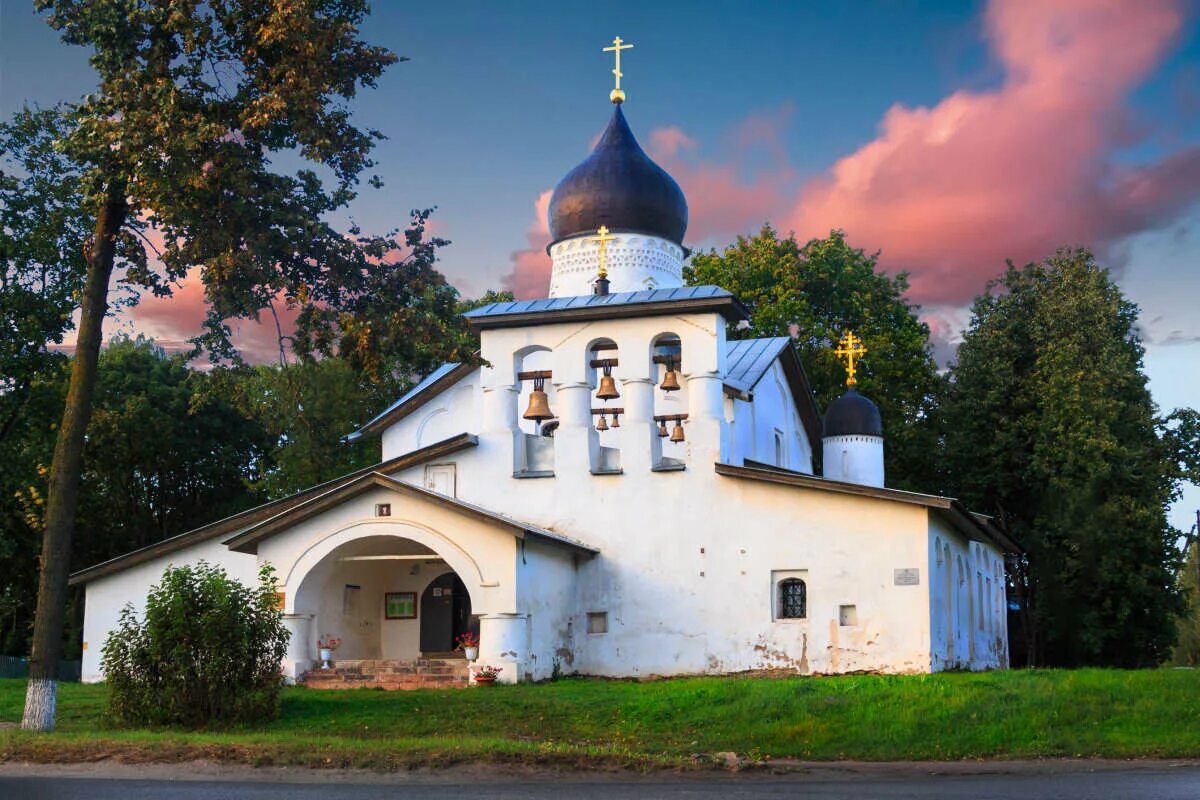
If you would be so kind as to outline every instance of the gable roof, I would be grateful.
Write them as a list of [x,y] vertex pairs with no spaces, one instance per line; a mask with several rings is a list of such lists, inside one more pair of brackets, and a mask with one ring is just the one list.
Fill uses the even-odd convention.
[[69,577],[69,585],[78,585],[97,578],[106,576],[217,537],[236,533],[339,486],[345,485],[364,475],[376,472],[392,472],[431,460],[477,445],[478,441],[474,435],[464,433],[397,457],[323,483],[289,496],[263,504],[75,572]]
[[446,390],[474,371],[477,367],[471,364],[444,363],[378,415],[355,431],[344,438],[346,442],[356,441],[366,436],[376,434],[408,415]]
[[737,393],[748,395],[767,373],[774,362],[779,360],[810,442],[815,447],[822,437],[821,418],[811,386],[796,350],[792,345],[790,337],[770,337],[766,338],[737,340],[727,342],[727,350],[725,386]]
[[923,506],[939,513],[961,532],[970,538],[989,540],[1005,553],[1022,553],[1022,549],[1016,542],[987,518],[967,511],[956,499],[939,496],[833,480],[747,460],[742,467],[721,463],[715,465],[716,473],[723,475],[789,486],[854,495]]
[[747,309],[728,291],[716,286],[691,286],[599,295],[586,295],[491,303],[464,313],[473,329],[477,330],[572,321],[582,321],[677,314],[692,312],[717,312],[734,322],[750,318]]
[[372,489],[380,487],[423,501],[430,502],[504,529],[520,539],[533,537],[568,548],[589,556],[597,554],[599,550],[552,531],[516,520],[473,504],[392,478],[377,472],[371,472],[349,481],[282,511],[275,516],[252,525],[224,542],[232,551],[255,554],[260,542],[305,520],[318,515]]
[[790,337],[770,337],[766,338],[736,340],[727,342],[727,354],[725,383],[739,390],[749,392],[765,375],[784,347],[790,344]]

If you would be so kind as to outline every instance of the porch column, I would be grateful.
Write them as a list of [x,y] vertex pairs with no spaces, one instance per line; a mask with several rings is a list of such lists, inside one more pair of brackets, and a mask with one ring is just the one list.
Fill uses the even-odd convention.
[[284,659],[283,670],[287,682],[292,683],[312,665],[313,661],[310,657],[310,645],[309,636],[310,622],[313,615],[309,614],[283,614],[283,622],[290,635],[286,654]]
[[[518,683],[524,672],[529,649],[527,616],[519,614],[487,614],[480,618],[480,648],[479,659],[472,665],[476,668],[486,665],[502,667],[496,682],[505,683]],[[472,669],[472,683],[474,674]]]

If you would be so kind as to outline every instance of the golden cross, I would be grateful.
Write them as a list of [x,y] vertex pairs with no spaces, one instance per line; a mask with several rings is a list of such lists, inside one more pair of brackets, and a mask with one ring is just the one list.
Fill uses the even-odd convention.
[[855,360],[866,354],[867,350],[863,344],[863,340],[856,336],[853,332],[847,331],[841,338],[834,352],[839,358],[844,358],[846,362],[847,374],[846,384],[851,387],[857,385]]
[[602,225],[597,232],[597,236],[593,237],[593,241],[597,241],[599,248],[599,278],[603,279],[607,278],[606,257],[607,243],[614,240],[616,237],[611,235],[608,228]]
[[620,69],[620,54],[622,50],[633,48],[633,44],[625,44],[621,38],[618,36],[613,39],[613,46],[609,47],[603,48],[603,52],[613,52],[615,56],[615,69],[612,71],[615,77],[615,87],[610,94],[610,100],[617,105],[625,100],[625,95],[620,86],[620,81],[623,74]]

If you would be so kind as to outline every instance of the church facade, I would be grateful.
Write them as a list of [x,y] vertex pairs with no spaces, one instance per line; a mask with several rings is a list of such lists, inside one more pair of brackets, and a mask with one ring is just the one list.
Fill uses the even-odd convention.
[[462,633],[478,633],[478,665],[500,666],[502,681],[544,680],[554,673],[636,677],[784,670],[807,674],[1004,668],[1008,663],[1004,558],[1017,547],[999,530],[952,499],[889,489],[884,483],[884,433],[876,406],[851,388],[821,415],[795,350],[787,338],[732,340],[727,334],[748,316],[736,298],[718,286],[683,286],[687,203],[676,182],[638,146],[615,92],[613,117],[591,155],[560,182],[550,204],[552,274],[549,298],[492,304],[466,314],[481,340],[481,365],[445,364],[351,436],[379,440],[382,460],[372,467],[75,573],[71,582],[86,585],[84,678],[101,679],[100,651],[125,602],[139,602],[168,565],[206,560],[249,582],[263,563],[275,566],[291,645],[282,669],[294,679],[318,667],[318,640],[339,637],[338,661],[411,661],[451,651]]

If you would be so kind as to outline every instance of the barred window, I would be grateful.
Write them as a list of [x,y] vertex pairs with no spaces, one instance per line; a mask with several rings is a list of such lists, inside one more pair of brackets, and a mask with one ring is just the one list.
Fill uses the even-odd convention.
[[807,608],[806,585],[803,580],[796,578],[789,578],[779,582],[778,586],[779,596],[779,618],[804,619],[807,615]]

